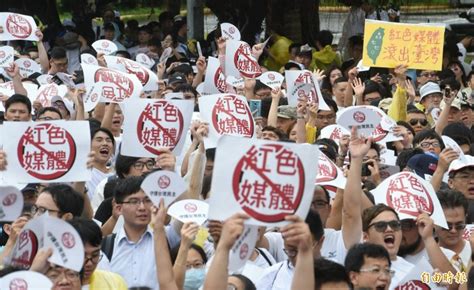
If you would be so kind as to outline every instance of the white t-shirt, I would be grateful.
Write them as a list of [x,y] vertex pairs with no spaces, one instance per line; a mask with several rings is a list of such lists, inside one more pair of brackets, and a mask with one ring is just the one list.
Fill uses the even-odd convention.
[[392,261],[391,269],[395,271],[395,273],[394,277],[392,277],[391,283],[389,288],[390,290],[395,289],[396,286],[398,286],[405,276],[411,271],[414,266],[414,265],[408,262],[404,259],[401,257],[397,256],[396,260]]
[[[343,238],[342,231],[340,231],[328,228],[324,228],[324,241],[321,250],[321,257],[325,258],[338,263],[344,266],[344,260],[347,253],[344,243]],[[281,262],[287,260],[287,256],[283,250],[284,248],[284,242],[281,233],[277,232],[268,232],[264,234],[269,243],[269,249],[270,254],[274,257],[277,262]]]
[[114,174],[112,173],[105,173],[95,168],[92,168],[91,180],[87,181],[86,183],[86,187],[88,191],[88,195],[90,200],[92,200],[95,193],[95,190],[98,184],[104,179]]

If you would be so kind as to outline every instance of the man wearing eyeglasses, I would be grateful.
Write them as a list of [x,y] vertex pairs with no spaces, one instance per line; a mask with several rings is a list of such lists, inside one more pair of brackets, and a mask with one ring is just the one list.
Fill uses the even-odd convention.
[[394,272],[391,268],[391,263],[389,254],[383,246],[369,243],[363,243],[353,246],[348,252],[345,261],[345,266],[346,270],[349,274],[354,290],[364,289],[368,289],[387,290],[391,282]]
[[55,185],[51,185],[43,189],[36,200],[35,204],[32,207],[32,211],[35,216],[41,215],[47,212],[50,216],[54,216],[66,220],[81,216],[84,206],[84,199],[82,195],[76,191],[71,186],[64,184],[59,184]]
[[75,218],[69,222],[78,232],[84,245],[84,261],[82,273],[82,286],[88,285],[89,289],[114,290],[124,290],[128,289],[126,284],[122,277],[112,272],[106,271],[110,268],[107,259],[104,259],[101,250],[102,235],[100,227],[93,221],[81,218]]
[[451,162],[449,166],[448,173],[449,177],[448,182],[449,187],[454,190],[461,192],[467,199],[474,199],[474,157],[469,155],[465,155],[465,160],[461,160],[457,159]]
[[437,81],[438,77],[435,71],[427,70],[417,70],[417,76],[416,80],[418,85],[421,86],[422,86],[428,82],[429,81],[433,81],[433,82]]
[[[152,289],[158,289],[158,285],[154,251],[154,243],[153,232],[148,226],[151,220],[151,211],[152,201],[144,192],[141,188],[141,184],[144,178],[140,176],[132,176],[119,181],[115,189],[115,199],[117,209],[124,219],[124,225],[119,229],[113,242],[113,250],[110,254],[110,266],[112,271],[122,276],[129,287],[149,287]],[[166,233],[168,244],[171,248],[179,245],[180,239],[180,223],[173,222],[166,227]]]
[[[395,288],[410,271],[415,266],[397,255],[402,239],[401,223],[397,212],[392,208],[384,204],[378,204],[366,209],[361,214],[361,199],[362,195],[361,182],[362,181],[361,172],[362,163],[371,146],[371,140],[357,135],[357,129],[354,127],[351,133],[351,140],[349,145],[349,149],[351,156],[351,165],[349,171],[343,198],[343,216],[342,223],[344,244],[347,249],[362,241],[377,244],[383,246],[389,254],[392,265],[392,268],[395,272],[390,285],[391,289]],[[434,268],[438,268],[443,272],[455,272],[449,262],[443,254],[433,238],[433,222],[425,212],[418,216],[417,221],[419,233],[422,237],[428,252],[430,260]]]
[[472,251],[470,243],[466,241],[462,238],[466,224],[466,215],[468,207],[468,203],[467,200],[461,192],[449,189],[447,190],[441,190],[437,192],[438,197],[446,219],[449,229],[445,229],[438,226],[435,227],[437,235],[439,239],[439,245],[456,253],[452,257],[448,257],[452,265],[459,271],[466,271],[469,263],[471,259]]

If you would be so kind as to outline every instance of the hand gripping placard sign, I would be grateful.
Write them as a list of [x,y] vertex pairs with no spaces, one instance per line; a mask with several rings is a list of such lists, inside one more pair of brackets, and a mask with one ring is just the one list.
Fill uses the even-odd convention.
[[231,94],[217,94],[203,97],[199,99],[199,106],[202,119],[209,123],[209,132],[208,137],[204,139],[205,148],[212,148],[216,147],[217,141],[221,135],[232,135],[250,138],[254,137],[256,132],[255,127],[254,120],[248,104],[245,97]]
[[86,169],[87,156],[90,150],[90,136],[82,133],[89,131],[89,126],[87,121],[54,121],[50,122],[7,122],[4,126],[4,133],[10,138],[5,138],[4,143],[4,150],[16,153],[8,155],[8,166],[4,174],[5,179],[15,182],[25,183],[38,182],[62,182],[85,181],[90,180],[90,171]]
[[184,137],[188,130],[191,120],[194,104],[192,100],[157,100],[139,99],[133,101],[133,105],[129,104],[123,106],[124,116],[124,129],[122,141],[121,152],[123,155],[141,157],[155,157],[160,154],[159,148],[167,147],[171,149],[175,155],[179,155],[185,141]]
[[223,136],[219,141],[216,152],[215,165],[212,182],[212,195],[210,200],[209,219],[224,220],[237,212],[246,212],[250,217],[249,224],[269,226],[281,226],[286,224],[285,216],[295,214],[305,219],[311,203],[316,175],[317,166],[314,164],[319,152],[316,146],[305,144],[290,144],[252,139],[241,138],[233,136]]

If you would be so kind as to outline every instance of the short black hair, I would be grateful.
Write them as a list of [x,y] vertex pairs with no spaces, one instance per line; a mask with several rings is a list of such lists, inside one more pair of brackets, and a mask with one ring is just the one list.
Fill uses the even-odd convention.
[[244,285],[244,290],[256,290],[256,286],[254,284],[250,279],[245,276],[241,274],[233,274],[229,276],[231,276],[236,278],[240,280]]
[[387,250],[383,246],[375,244],[369,243],[359,243],[350,248],[346,256],[344,264],[347,272],[359,272],[362,267],[364,263],[365,258],[370,258],[383,259],[385,258],[388,262],[389,266],[391,266],[391,262],[389,254]]
[[55,184],[47,187],[43,189],[41,193],[47,193],[51,195],[60,212],[63,213],[71,213],[74,217],[78,217],[82,214],[84,206],[84,197],[70,186],[65,184]]
[[333,34],[328,30],[322,30],[318,32],[316,36],[316,41],[317,41],[322,45],[320,46],[324,47],[328,45],[331,45],[333,41]]
[[[324,99],[323,97],[325,103],[336,112],[338,111],[338,107],[335,101],[331,98],[324,97]],[[319,111],[321,110],[320,108]]]
[[[198,252],[202,259],[205,265],[208,261],[207,256],[203,248],[200,246],[193,243],[192,243],[190,247],[190,249],[192,249]],[[176,246],[170,250],[170,255],[173,266],[175,262],[178,255],[179,249],[180,249],[180,245],[178,245]]]
[[102,241],[102,233],[100,228],[97,223],[92,220],[79,217],[77,217],[69,221],[69,222],[76,230],[81,238],[84,245],[87,243],[94,247],[100,246]]
[[461,88],[461,83],[457,81],[454,77],[448,77],[450,78],[443,79],[440,83],[440,89],[442,90],[446,88],[446,86],[449,86],[451,90],[455,90],[459,91]]
[[317,290],[321,289],[324,284],[329,283],[333,283],[342,282],[346,283],[349,288],[351,283],[348,275],[345,270],[344,266],[332,261],[322,258],[315,260],[314,267],[315,289]]
[[407,114],[414,113],[419,114],[423,114],[425,113],[420,110],[416,108],[412,108],[407,110]]
[[8,111],[8,108],[12,105],[18,103],[23,103],[27,108],[29,114],[31,114],[32,110],[32,105],[30,100],[27,96],[19,94],[15,94],[6,100],[5,105],[5,111]]
[[176,72],[181,73],[185,75],[193,74],[193,70],[191,66],[192,65],[186,64],[181,64],[171,70],[170,75],[176,73]]
[[124,179],[126,175],[130,172],[130,170],[134,163],[140,159],[141,158],[137,157],[126,156],[119,153],[117,156],[115,164],[115,168],[117,176],[121,179]]
[[293,68],[296,68],[297,70],[301,70],[300,64],[299,66],[297,63],[293,62],[289,62],[285,64],[284,67],[285,70],[289,70]]
[[113,135],[110,130],[106,128],[101,127],[99,128],[98,128],[93,131],[92,130],[91,139],[93,139],[95,135],[99,132],[102,132],[106,134],[111,140],[113,144],[114,149],[115,151],[115,139]]
[[115,28],[113,24],[111,23],[105,23],[103,27],[103,30],[106,31],[115,31]]
[[281,129],[271,126],[266,126],[262,128],[262,132],[266,131],[270,131],[275,133],[279,138],[279,140],[283,140],[287,138],[287,135]]
[[213,161],[215,160],[216,148],[209,148],[205,150],[206,158],[207,160],[211,160]]
[[319,213],[310,210],[305,220],[305,221],[308,225],[311,233],[315,241],[319,241],[324,235],[324,227],[321,219]]
[[437,140],[440,144],[441,148],[442,151],[445,147],[444,143],[441,137],[436,132],[434,129],[424,129],[416,134],[413,141],[413,145],[416,147],[418,145],[426,139],[433,139]]
[[125,58],[127,59],[131,59],[131,55],[128,51],[124,50],[120,50],[115,53],[116,56],[120,56]]
[[382,95],[381,90],[381,88],[379,84],[371,80],[367,81],[366,80],[365,86],[364,93],[363,91],[363,96],[364,96],[371,93],[377,92],[381,95]]
[[348,79],[345,77],[343,76],[338,78],[334,81],[334,85],[341,82],[348,82]]
[[60,59],[67,58],[66,50],[64,48],[60,47],[53,47],[50,53],[51,60],[52,59]]
[[396,165],[399,166],[401,172],[402,170],[407,167],[408,160],[415,155],[420,154],[424,154],[424,151],[420,148],[410,148],[408,149],[403,149],[398,155],[396,161]]
[[458,207],[463,207],[464,209],[465,214],[467,214],[468,210],[468,202],[466,198],[461,192],[451,189],[442,189],[437,192],[438,199],[443,209],[447,208],[451,208],[450,209]]
[[126,197],[136,193],[140,191],[141,189],[141,183],[143,182],[144,178],[145,177],[139,176],[133,176],[125,178],[119,181],[115,189],[114,197],[117,203],[121,203],[124,201]]
[[52,106],[48,107],[42,107],[36,114],[36,119],[37,119],[41,116],[47,112],[52,112],[56,113],[61,117],[59,118],[63,119],[63,117],[61,113],[56,107],[51,107]]
[[314,144],[318,145],[319,150],[327,156],[331,161],[336,162],[336,161],[338,154],[339,147],[335,141],[331,139],[327,138],[320,138],[315,141]]

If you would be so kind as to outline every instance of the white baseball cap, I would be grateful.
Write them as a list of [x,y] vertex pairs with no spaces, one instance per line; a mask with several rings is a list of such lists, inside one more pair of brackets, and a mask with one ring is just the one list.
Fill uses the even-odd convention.
[[465,156],[465,160],[455,159],[450,165],[448,170],[448,174],[452,173],[451,172],[460,170],[467,167],[474,167],[474,156],[466,155]]
[[431,82],[427,82],[427,83],[420,87],[420,101],[426,96],[430,94],[437,93],[442,94],[440,87],[437,83]]
[[[51,98],[51,103],[55,103],[56,101],[60,101],[64,103],[65,106],[71,117],[72,118],[74,118],[76,111],[74,108],[74,103],[70,100],[66,98],[62,98],[59,96],[55,96]],[[65,117],[64,115],[63,118]]]

